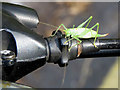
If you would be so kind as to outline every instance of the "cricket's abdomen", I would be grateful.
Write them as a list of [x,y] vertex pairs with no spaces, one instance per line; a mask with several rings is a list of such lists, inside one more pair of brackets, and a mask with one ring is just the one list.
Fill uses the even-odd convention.
[[104,35],[98,34],[97,33],[97,32],[98,31],[91,30],[88,28],[72,28],[74,29],[70,29],[68,30],[72,37],[85,38],[92,38],[96,37],[96,33],[98,38],[99,37],[103,37],[107,35],[108,34],[102,34]]
[[84,29],[86,28],[76,28],[72,29],[69,29],[69,31],[72,37],[73,35],[73,37],[76,36],[79,38],[89,38],[96,37],[94,36],[98,33],[96,31],[88,29],[89,28]]

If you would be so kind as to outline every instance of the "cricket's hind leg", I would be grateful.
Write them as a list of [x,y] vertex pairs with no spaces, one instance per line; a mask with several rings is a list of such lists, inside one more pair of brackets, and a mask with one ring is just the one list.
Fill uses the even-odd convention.
[[[82,28],[87,23],[87,24],[85,28],[87,28],[91,20],[92,20],[93,17],[91,16],[85,21],[76,28]],[[88,23],[87,22],[88,22]]]
[[[92,27],[89,29],[91,30],[97,26],[97,31],[94,41],[93,45],[97,48],[98,48],[95,44],[98,33],[99,29],[99,23],[97,23]],[[91,32],[92,34],[92,31]]]
[[55,35],[62,26],[63,26],[66,31],[67,29],[64,24],[61,24],[57,29],[53,35],[51,36],[55,36]]

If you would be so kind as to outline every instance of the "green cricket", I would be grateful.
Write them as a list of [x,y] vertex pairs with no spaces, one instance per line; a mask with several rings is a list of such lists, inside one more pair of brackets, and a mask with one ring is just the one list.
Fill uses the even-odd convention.
[[[56,34],[59,29],[63,26],[64,30],[63,30],[65,34],[65,37],[72,37],[65,42],[63,43],[66,43],[71,40],[75,39],[79,41],[80,42],[72,46],[68,49],[70,51],[72,47],[77,45],[81,43],[83,41],[79,39],[82,38],[89,38],[87,39],[91,38],[95,38],[94,41],[93,46],[94,44],[95,48],[99,48],[95,45],[96,39],[98,37],[104,37],[108,35],[108,33],[106,34],[98,34],[99,27],[99,23],[96,23],[93,27],[89,28],[88,27],[88,26],[91,21],[93,17],[91,15],[90,17],[76,28],[75,27],[74,29],[75,25],[73,25],[73,28],[66,28],[64,24],[61,24],[56,30],[53,36],[52,34],[53,37],[55,34]],[[97,31],[93,30],[96,26],[97,27]],[[87,25],[84,27],[83,27],[86,23]]]

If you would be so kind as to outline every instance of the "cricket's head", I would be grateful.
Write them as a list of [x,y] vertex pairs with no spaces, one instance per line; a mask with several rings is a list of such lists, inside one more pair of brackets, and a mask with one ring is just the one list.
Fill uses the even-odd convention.
[[68,37],[70,36],[69,30],[63,30],[67,38]]

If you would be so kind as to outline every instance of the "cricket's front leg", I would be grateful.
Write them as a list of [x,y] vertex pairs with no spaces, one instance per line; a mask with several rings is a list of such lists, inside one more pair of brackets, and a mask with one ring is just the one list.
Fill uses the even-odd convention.
[[77,45],[81,44],[82,41],[76,37],[73,38],[79,41],[80,42],[70,47],[68,50],[70,53],[71,48]]
[[66,31],[67,29],[64,24],[61,24],[57,29],[53,35],[50,36],[55,36],[58,31],[61,27],[62,25]]
[[69,41],[73,40],[75,38],[70,38],[72,39],[69,39],[63,43],[65,44]]

